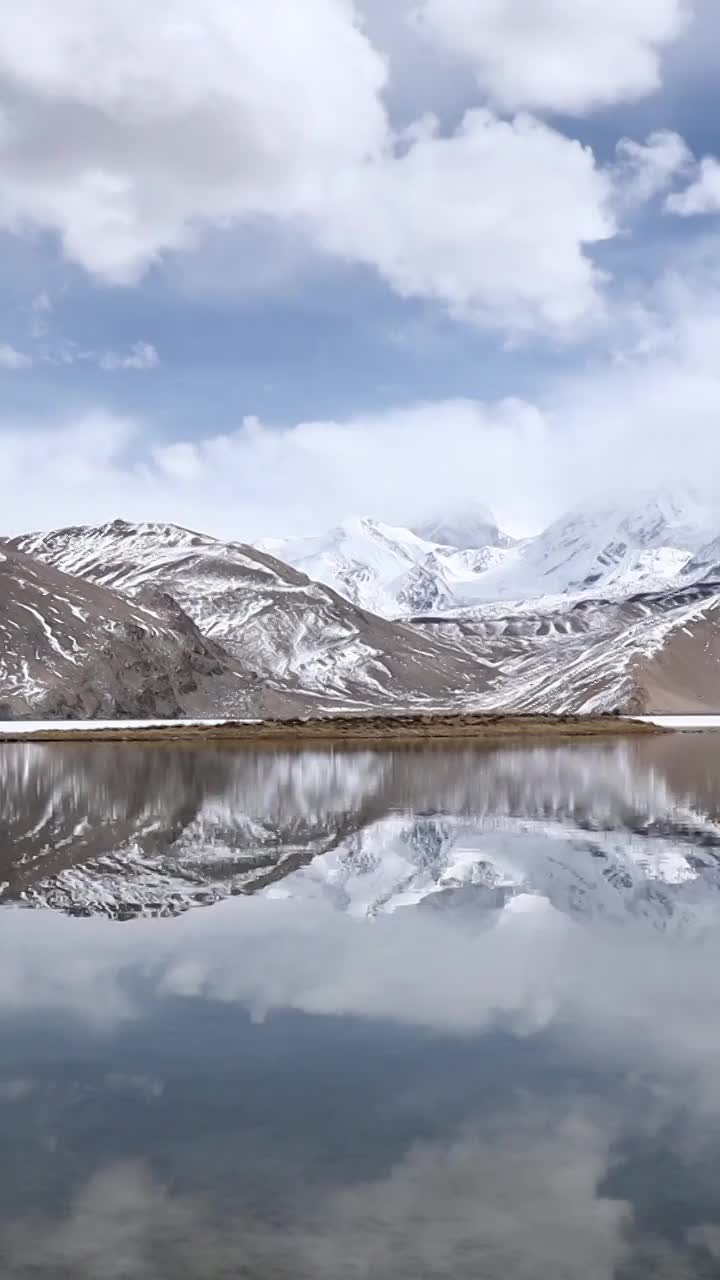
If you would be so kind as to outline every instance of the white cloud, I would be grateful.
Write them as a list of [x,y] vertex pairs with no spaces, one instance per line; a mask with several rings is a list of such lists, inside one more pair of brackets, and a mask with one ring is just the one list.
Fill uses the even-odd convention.
[[53,308],[48,292],[42,291],[33,298],[30,307],[30,319],[29,330],[31,338],[40,339],[47,334],[49,326],[49,318]]
[[127,370],[149,370],[157,367],[159,363],[159,358],[157,350],[152,344],[145,342],[138,342],[131,348],[130,352],[125,354],[112,351],[103,352],[97,356],[97,363],[100,368],[106,371]]
[[[470,111],[455,134],[447,138],[421,122],[409,136],[396,137],[382,98],[387,76],[383,58],[360,28],[351,0],[314,0],[312,22],[296,0],[276,0],[273,10],[232,0],[167,0],[152,6],[141,0],[79,0],[59,7],[53,0],[28,0],[7,18],[0,54],[0,159],[3,169],[0,224],[19,233],[36,226],[56,232],[66,257],[105,282],[133,284],[164,254],[196,247],[208,227],[272,220],[308,246],[375,269],[399,294],[437,300],[465,316],[508,329],[572,333],[598,311],[601,280],[588,251],[616,231],[609,205],[610,177],[597,170],[591,151],[528,116],[506,123],[485,110]],[[242,259],[226,266],[242,280]]]
[[27,368],[31,366],[33,362],[31,357],[23,353],[12,346],[7,344],[0,344],[0,368],[13,371]]
[[133,282],[165,250],[190,246],[204,223],[265,214],[300,217],[335,170],[377,154],[386,142],[386,120],[380,97],[385,78],[384,62],[356,26],[350,0],[314,0],[312,22],[296,0],[276,0],[272,8],[226,0],[208,0],[201,7],[187,0],[148,5],[142,0],[78,0],[60,7],[52,0],[29,0],[7,17],[0,55],[0,149],[4,177],[0,219],[16,229],[28,222],[58,231],[67,256],[108,281]]
[[669,130],[661,130],[650,135],[644,145],[627,138],[621,139],[617,146],[618,166],[616,172],[616,182],[621,200],[630,204],[643,204],[665,191],[678,176],[689,170],[693,162],[692,153],[681,136]]
[[460,314],[520,330],[524,328],[567,332],[599,309],[599,275],[583,248],[614,235],[610,178],[596,167],[592,152],[527,115],[506,123],[484,109],[469,112],[453,137],[441,137],[432,119],[416,129],[406,151],[367,168],[347,172],[332,188],[320,221],[322,242],[334,252],[376,266],[400,295],[441,298]]
[[720,163],[713,157],[705,157],[699,164],[692,182],[684,191],[675,193],[668,197],[666,206],[669,212],[685,217],[712,213],[720,211]]
[[682,0],[474,0],[419,0],[415,17],[422,31],[475,68],[482,88],[504,109],[523,107],[581,113],[619,101],[635,100],[655,90],[661,83],[661,50],[683,32],[689,6]]
[[[146,371],[156,368],[160,363],[159,353],[154,345],[144,341],[137,342],[126,351],[106,350],[102,351],[83,348],[74,341],[65,339],[52,343],[44,344],[32,362],[53,366],[69,366],[87,364],[93,365],[105,372],[132,371]],[[37,338],[43,338],[44,329],[32,335]]]
[[623,489],[702,484],[720,472],[720,373],[716,356],[720,337],[720,280],[715,243],[711,241],[702,255],[611,315],[618,350],[578,371],[547,380],[532,399],[475,400],[454,399],[402,405],[341,420],[300,421],[281,429],[250,416],[234,430],[189,440],[145,422],[98,411],[65,420],[14,423],[7,413],[0,420],[2,532],[18,533],[29,528],[105,520],[119,513],[129,519],[174,521],[225,537],[246,538],[317,533],[351,514],[366,514],[403,524],[474,499],[486,502],[511,532],[530,533],[574,505]]

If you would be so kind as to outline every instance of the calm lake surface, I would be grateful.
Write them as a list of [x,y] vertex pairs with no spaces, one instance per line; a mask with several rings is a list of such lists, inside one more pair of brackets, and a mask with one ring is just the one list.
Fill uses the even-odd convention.
[[88,744],[0,746],[0,1277],[4,1280],[274,1280],[425,1280],[655,1280],[720,1277],[720,732],[543,748],[291,753]]

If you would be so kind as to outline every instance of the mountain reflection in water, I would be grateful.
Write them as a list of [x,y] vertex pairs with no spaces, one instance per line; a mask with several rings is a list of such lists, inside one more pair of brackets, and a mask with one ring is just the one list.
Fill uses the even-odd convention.
[[319,1277],[576,1280],[719,1276],[720,1270],[720,1164],[718,852],[720,841],[720,736],[706,735],[603,745],[503,750],[284,753],[111,746],[11,746],[0,750],[4,802],[0,832],[0,1273],[7,1280]]
[[324,894],[355,914],[374,914],[424,900],[436,906],[461,901],[500,906],[520,893],[542,896],[563,911],[643,915],[659,928],[703,922],[713,909],[720,843],[719,740],[713,734],[587,746],[481,751],[471,749],[346,753],[200,750],[123,745],[7,746],[0,751],[0,767],[5,803],[0,825],[0,901],[53,906],[78,914],[102,912],[112,916],[170,915],[238,893],[273,892],[307,897]]

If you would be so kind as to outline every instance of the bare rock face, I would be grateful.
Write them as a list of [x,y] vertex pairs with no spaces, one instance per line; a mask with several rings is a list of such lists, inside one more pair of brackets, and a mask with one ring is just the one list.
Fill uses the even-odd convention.
[[415,624],[474,655],[483,668],[485,683],[475,699],[475,709],[582,714],[617,712],[627,714],[720,713],[720,582],[702,582],[677,590],[640,594],[624,600],[585,599],[560,609],[537,612],[527,607],[514,611],[486,613],[477,610],[445,618],[417,618]]
[[[656,554],[665,565],[668,536],[693,540],[684,512],[651,509],[633,521],[621,520],[623,551],[617,564],[606,552],[619,527],[615,516],[578,540],[574,522],[565,522],[563,537],[543,540],[542,566],[562,560],[560,578],[583,581],[582,591],[452,608],[444,583],[449,567],[432,556],[410,566],[392,590],[415,615],[402,622],[378,616],[255,547],[220,540],[171,525],[115,522],[97,527],[69,528],[0,543],[0,601],[7,601],[0,622],[0,715],[59,718],[280,716],[346,710],[453,709],[565,713],[720,711],[720,584],[709,552],[694,573],[675,573],[673,584],[637,590],[635,584],[656,581]],[[387,554],[388,530],[360,521],[363,539]],[[499,570],[486,565],[485,552],[457,552],[482,579]],[[585,570],[596,565],[598,546],[611,565],[605,577],[589,590]],[[635,555],[652,557],[647,575],[636,573]],[[631,568],[625,552],[632,542]]]
[[447,704],[472,697],[482,685],[481,671],[472,656],[415,627],[378,617],[264,552],[243,544],[225,542],[172,525],[113,523],[99,527],[71,528],[16,539],[7,545],[71,574],[128,595],[136,601],[158,599],[147,591],[170,595],[207,640],[220,645],[247,677],[260,677],[268,697],[304,699],[309,707]]
[[251,714],[261,697],[255,675],[232,660],[219,646],[204,637],[175,601],[158,596],[132,600],[106,588],[67,575],[7,546],[0,552],[0,715],[4,718],[181,718],[186,716]]

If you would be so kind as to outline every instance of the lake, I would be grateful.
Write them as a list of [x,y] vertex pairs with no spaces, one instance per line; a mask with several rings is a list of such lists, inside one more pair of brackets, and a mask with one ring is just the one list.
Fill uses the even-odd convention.
[[275,1280],[420,1280],[434,1276],[464,1280],[680,1280],[720,1276],[720,733],[707,733],[548,747],[289,752],[116,744],[0,746],[0,1274],[3,1280]]

